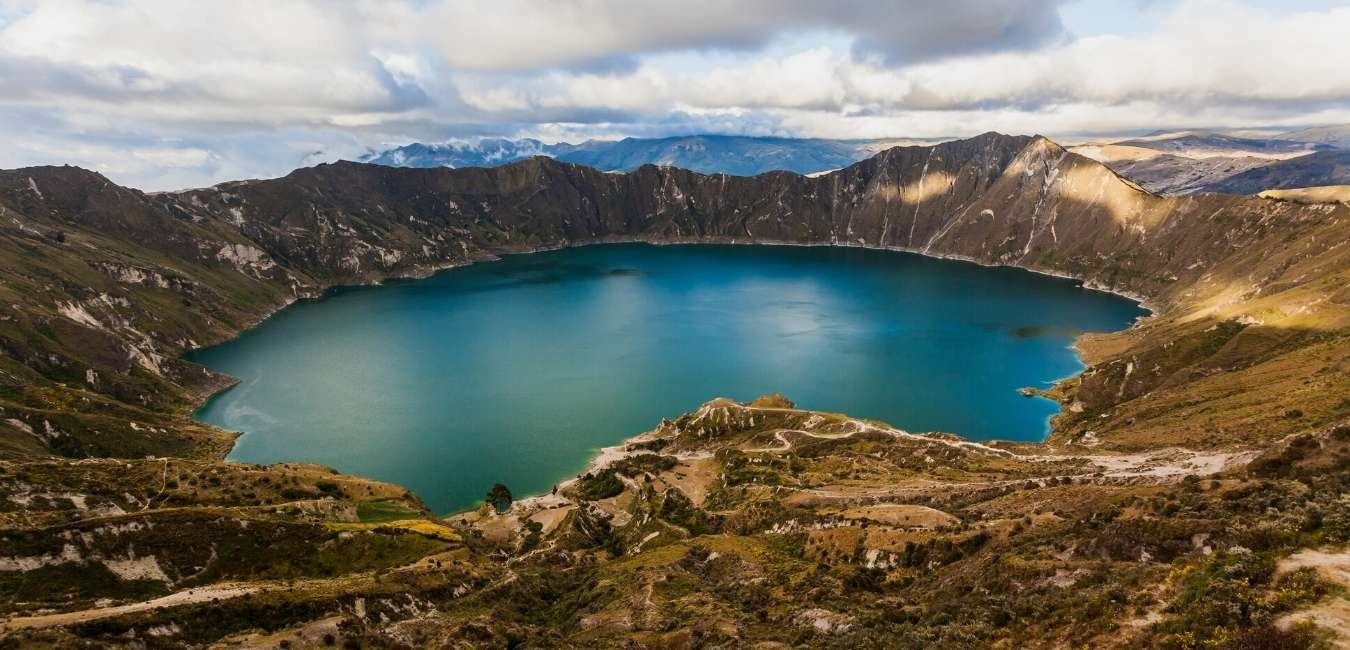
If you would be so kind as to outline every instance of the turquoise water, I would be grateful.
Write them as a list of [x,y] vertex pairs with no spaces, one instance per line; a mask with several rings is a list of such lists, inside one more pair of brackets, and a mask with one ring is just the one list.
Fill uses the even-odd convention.
[[879,419],[913,431],[950,431],[976,439],[1040,440],[1056,404],[1019,395],[1019,386],[1045,386],[1082,368],[1069,346],[1075,332],[1122,330],[1144,311],[1129,300],[1081,288],[1069,280],[900,253],[843,248],[624,245],[536,253],[444,272],[428,279],[335,290],[322,299],[298,303],[224,345],[193,352],[189,358],[242,381],[210,401],[197,415],[202,420],[243,434],[229,458],[249,462],[310,461],[408,486],[440,513],[475,505],[494,482],[505,482],[517,495],[540,492],[584,467],[594,449],[619,442],[719,395],[741,400],[779,391],[805,407]]

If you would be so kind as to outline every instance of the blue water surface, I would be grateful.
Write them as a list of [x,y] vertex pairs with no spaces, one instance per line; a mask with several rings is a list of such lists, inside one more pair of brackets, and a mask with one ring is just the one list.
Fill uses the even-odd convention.
[[857,248],[741,246],[660,246],[622,243],[529,254],[440,273],[427,279],[334,290],[323,298],[293,305],[229,343],[191,353],[188,358],[242,380],[199,410],[198,419],[242,433],[229,459],[250,462],[309,461],[407,486],[440,513],[475,505],[494,482],[504,482],[517,494],[539,493],[582,468],[596,448],[616,443],[720,395],[740,400],[780,391],[802,407],[882,420],[912,431],[946,431],[977,439],[1040,440],[1056,404],[1019,395],[1019,386],[1045,386],[1082,368],[1070,346],[1077,332],[1122,330],[1145,311],[1131,301],[1030,272]]

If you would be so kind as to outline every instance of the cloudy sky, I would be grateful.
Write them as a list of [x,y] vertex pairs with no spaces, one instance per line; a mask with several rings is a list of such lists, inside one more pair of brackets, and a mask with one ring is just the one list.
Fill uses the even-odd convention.
[[229,179],[280,175],[296,167],[414,141],[434,142],[490,136],[535,137],[548,141],[709,133],[853,138],[965,136],[991,130],[1062,137],[1196,127],[1285,127],[1350,122],[1350,3],[1309,0],[613,0],[333,0],[0,0],[0,167],[69,163],[96,169],[119,182],[150,190],[199,186]]

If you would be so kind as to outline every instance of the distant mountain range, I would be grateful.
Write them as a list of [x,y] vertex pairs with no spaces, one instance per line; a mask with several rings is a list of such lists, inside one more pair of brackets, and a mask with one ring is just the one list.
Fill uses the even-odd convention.
[[1350,149],[1322,152],[1278,161],[1231,176],[1210,186],[1211,191],[1239,194],[1254,194],[1267,190],[1339,185],[1350,185]]
[[[543,156],[613,172],[631,171],[647,164],[676,167],[707,174],[725,173],[742,177],[780,170],[809,175],[842,168],[894,146],[935,143],[941,140],[893,139],[857,140],[808,139],[719,135],[695,135],[652,139],[592,140],[577,144],[564,143],[550,144],[534,139],[486,139],[436,144],[414,143],[363,156],[363,162],[400,167],[436,168],[493,167],[537,156]],[[1156,193],[1179,195],[1206,192],[1253,194],[1266,190],[1349,184],[1350,125],[1309,128],[1275,135],[1209,131],[1162,132],[1146,136],[1086,143],[1071,150],[1104,163],[1117,173]]]
[[1339,148],[1350,148],[1350,124],[1330,126],[1314,127],[1284,133],[1277,136],[1277,138],[1305,142],[1310,142],[1330,145]]
[[697,135],[651,139],[629,138],[611,141],[593,140],[577,144],[547,144],[535,139],[494,139],[436,144],[415,143],[371,154],[362,158],[362,162],[403,167],[492,167],[540,155],[607,171],[630,171],[646,164],[677,167],[708,174],[720,173],[748,176],[779,170],[810,174],[842,168],[892,146],[937,143],[942,139],[910,139],[843,140],[717,135]]
[[1321,150],[1333,149],[1332,145],[1316,142],[1296,141],[1279,136],[1271,137],[1253,137],[1217,132],[1194,131],[1163,134],[1113,142],[1116,146],[1129,146],[1151,149],[1162,152],[1196,158],[1219,156],[1245,155],[1275,158],[1306,154]]
[[1100,161],[1117,173],[1134,181],[1152,192],[1179,195],[1207,192],[1254,194],[1267,190],[1350,184],[1350,125],[1311,128],[1268,136],[1206,131],[1190,131],[1155,134],[1143,137],[1087,143],[1073,147],[1072,151]]

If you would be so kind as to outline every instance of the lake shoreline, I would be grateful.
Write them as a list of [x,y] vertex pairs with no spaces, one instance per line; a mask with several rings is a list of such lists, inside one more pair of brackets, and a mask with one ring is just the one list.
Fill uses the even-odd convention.
[[[271,310],[254,324],[224,341],[185,352],[180,358],[192,352],[235,340],[247,332],[259,326],[286,307],[303,301],[320,299],[342,289],[376,286],[392,281],[425,279],[446,271],[464,268],[476,264],[535,253],[611,245],[637,244],[655,246],[692,246],[697,245],[747,247],[756,245],[807,248],[845,248],[894,253],[908,253],[923,258],[972,263],[979,267],[992,268],[1004,267],[1074,281],[1079,288],[1122,297],[1142,307],[1142,302],[1129,294],[1091,285],[1078,278],[1059,273],[1047,272],[1010,265],[990,264],[955,256],[945,256],[897,247],[870,246],[853,243],[808,243],[765,240],[750,241],[734,238],[668,239],[655,240],[622,237],[509,250],[463,263],[447,264],[410,273],[379,278],[369,282],[333,285],[310,295],[298,296]],[[237,379],[206,395],[192,410],[192,419],[199,423],[227,430],[199,419],[197,415],[217,398],[239,384]],[[1054,432],[1049,422],[1065,409],[1065,404],[1056,401],[1057,409],[1046,416],[1044,431],[1037,440],[1003,440],[1012,444],[1044,444]],[[1078,376],[1086,367],[1076,346],[1081,334],[1072,337],[1072,343],[1066,347],[1073,353],[1079,368],[1061,378],[1046,381],[1052,385]],[[235,439],[221,457],[227,459],[234,451],[240,437],[249,431],[232,431]],[[1137,326],[1141,320],[1153,314],[1138,316],[1126,329]],[[589,458],[593,458],[606,447],[591,449]],[[567,478],[571,474],[563,473],[559,478]],[[992,436],[989,441],[1001,440]]]

